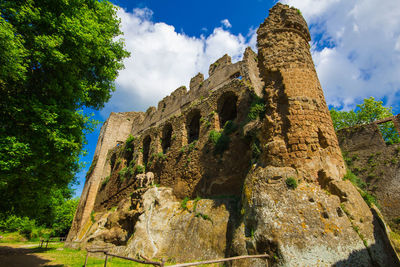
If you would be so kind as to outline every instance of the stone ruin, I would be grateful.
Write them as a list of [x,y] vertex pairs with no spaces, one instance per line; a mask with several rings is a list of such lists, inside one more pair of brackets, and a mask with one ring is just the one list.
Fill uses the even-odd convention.
[[[191,261],[240,255],[269,253],[269,265],[284,266],[395,266],[399,261],[388,239],[384,222],[374,209],[370,209],[354,186],[343,178],[346,168],[310,52],[310,36],[307,24],[297,9],[278,3],[270,10],[268,18],[261,24],[257,32],[258,54],[247,47],[241,62],[233,63],[227,54],[210,66],[207,80],[200,73],[191,79],[189,90],[182,86],[145,112],[112,113],[101,129],[94,157],[67,240],[71,247],[105,246],[115,253],[133,257],[162,258],[172,261]],[[267,266],[264,259],[234,261],[233,266]]]

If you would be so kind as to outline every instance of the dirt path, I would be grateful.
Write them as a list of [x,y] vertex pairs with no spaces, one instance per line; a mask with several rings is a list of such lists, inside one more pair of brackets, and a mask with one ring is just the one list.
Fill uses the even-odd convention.
[[55,267],[56,266],[63,266],[61,265],[57,265],[51,264],[51,261],[43,258],[34,253],[37,249],[37,245],[28,245],[20,246],[12,244],[0,244],[0,267],[34,267],[51,266]]

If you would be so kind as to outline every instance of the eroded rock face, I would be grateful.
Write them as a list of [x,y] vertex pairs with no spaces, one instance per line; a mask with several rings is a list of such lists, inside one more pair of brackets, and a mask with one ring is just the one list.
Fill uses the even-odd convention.
[[[370,210],[354,187],[347,181],[336,181],[337,187],[341,189],[340,194],[345,196],[345,201],[329,189],[324,189],[319,185],[302,181],[296,189],[289,188],[285,181],[285,176],[291,175],[292,171],[282,167],[281,174],[277,174],[277,168],[274,168],[274,176],[268,176],[272,173],[259,168],[246,178],[245,191],[245,211],[244,228],[236,232],[236,246],[237,254],[246,250],[250,254],[273,253],[273,262],[279,266],[376,266],[396,266],[395,255],[390,253],[390,250],[383,241],[385,235]],[[269,181],[273,179],[273,184]]]
[[[236,207],[237,201],[232,199],[222,200],[201,199],[188,201],[183,208],[174,195],[171,188],[153,187],[143,193],[139,210],[132,210],[128,200],[123,201],[116,211],[105,212],[98,221],[94,224],[84,246],[108,247],[112,244],[111,250],[122,255],[137,257],[141,255],[150,258],[161,258],[166,256],[177,261],[189,261],[201,259],[211,259],[224,257],[226,253],[228,224],[232,222],[231,214]],[[132,225],[133,231],[129,230]]]

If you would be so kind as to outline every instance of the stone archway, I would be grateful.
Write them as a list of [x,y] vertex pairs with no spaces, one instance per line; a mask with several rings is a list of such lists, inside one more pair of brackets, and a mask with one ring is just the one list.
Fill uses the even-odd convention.
[[151,142],[151,138],[148,134],[143,140],[143,164],[146,165],[147,165],[149,159],[150,149]]
[[172,125],[169,123],[165,125],[162,132],[162,140],[161,144],[163,153],[166,154],[168,150],[171,146],[172,129]]
[[232,92],[225,92],[225,93],[221,95],[219,99],[218,98],[217,108],[219,119],[220,128],[223,128],[226,122],[235,120],[237,116],[237,105],[238,97]]
[[187,135],[188,143],[192,143],[194,141],[199,139],[200,127],[200,121],[201,115],[200,110],[196,109],[190,112],[187,118],[187,124],[186,122],[187,128]]

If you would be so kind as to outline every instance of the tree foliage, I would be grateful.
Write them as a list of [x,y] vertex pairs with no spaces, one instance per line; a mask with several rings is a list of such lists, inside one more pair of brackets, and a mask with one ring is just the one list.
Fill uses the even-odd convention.
[[46,221],[44,214],[51,204],[51,194],[56,191],[67,199],[71,193],[67,186],[74,181],[75,174],[79,168],[78,160],[85,142],[85,133],[92,131],[97,124],[81,111],[85,108],[100,109],[109,99],[114,88],[114,81],[119,70],[123,67],[122,60],[130,54],[124,50],[122,41],[115,38],[121,34],[115,7],[107,1],[84,0],[0,0],[0,193],[0,213],[10,212]]
[[[377,120],[383,119],[387,117],[393,116],[392,108],[383,107],[383,101],[377,101],[372,97],[365,99],[363,103],[358,105],[355,110],[345,111],[339,111],[333,108],[329,110],[330,112],[334,127],[336,131],[344,128],[351,127],[358,125],[371,123]],[[400,142],[400,138],[394,126],[393,122],[389,122],[387,123],[379,125],[380,130],[385,141],[389,144],[398,143]]]

